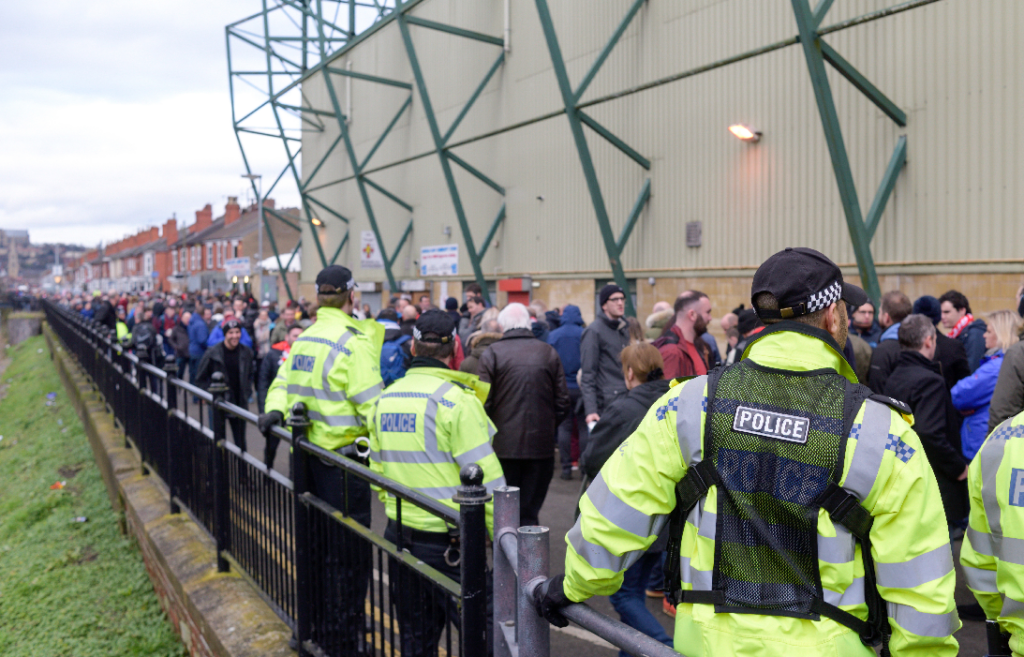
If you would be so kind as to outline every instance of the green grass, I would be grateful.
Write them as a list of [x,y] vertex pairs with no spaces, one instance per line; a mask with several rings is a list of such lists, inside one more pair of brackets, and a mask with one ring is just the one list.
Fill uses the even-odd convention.
[[[0,402],[0,546],[0,655],[6,657],[181,656],[187,654],[161,609],[134,541],[119,533],[117,516],[112,510],[84,430],[62,386],[42,337],[34,337],[7,351],[12,363],[0,377],[6,395]],[[57,395],[54,405],[46,407],[46,395],[53,391]],[[56,481],[67,481],[65,490],[49,490]],[[82,515],[89,519],[84,524],[72,521]]]

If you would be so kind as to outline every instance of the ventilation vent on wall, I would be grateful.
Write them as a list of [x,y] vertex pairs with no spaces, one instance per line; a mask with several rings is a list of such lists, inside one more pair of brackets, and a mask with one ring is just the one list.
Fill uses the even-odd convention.
[[695,221],[686,223],[686,243],[687,247],[700,247],[702,242],[702,221]]

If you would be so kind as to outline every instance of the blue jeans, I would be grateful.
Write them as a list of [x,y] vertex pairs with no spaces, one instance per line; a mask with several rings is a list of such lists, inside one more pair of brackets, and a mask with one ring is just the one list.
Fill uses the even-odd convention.
[[[673,642],[656,618],[647,610],[645,591],[651,572],[655,565],[661,562],[663,552],[653,553],[646,553],[624,573],[622,586],[618,591],[610,596],[610,601],[623,623],[672,648]],[[619,651],[620,657],[629,657],[628,653]]]

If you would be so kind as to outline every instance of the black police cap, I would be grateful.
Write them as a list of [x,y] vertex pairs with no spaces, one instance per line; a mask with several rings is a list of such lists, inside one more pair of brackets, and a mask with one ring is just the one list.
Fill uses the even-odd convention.
[[455,323],[450,314],[438,309],[431,309],[421,314],[414,325],[413,336],[418,342],[441,344],[447,344],[455,341]]
[[317,294],[338,294],[353,289],[356,285],[350,270],[345,267],[338,265],[330,265],[319,272],[316,278],[315,282]]
[[[754,276],[751,293],[752,305],[761,319],[790,319],[822,310],[841,299],[858,308],[869,300],[866,294],[860,287],[844,282],[840,268],[823,254],[813,249],[801,247],[789,247],[773,255],[760,266]],[[778,301],[778,310],[759,308],[756,303],[757,295],[764,292],[771,293]]]

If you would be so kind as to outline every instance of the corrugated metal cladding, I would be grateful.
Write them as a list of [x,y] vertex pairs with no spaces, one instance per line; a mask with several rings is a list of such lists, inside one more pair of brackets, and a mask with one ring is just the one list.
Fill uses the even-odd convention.
[[[653,194],[621,259],[627,271],[720,270],[752,266],[786,245],[810,245],[847,264],[854,258],[804,57],[798,45],[791,46],[587,108],[587,112],[653,162],[649,173],[588,129],[587,136],[616,234],[649,175]],[[908,127],[900,129],[831,68],[829,74],[862,208],[867,212],[899,135],[908,136],[908,157],[873,243],[876,263],[987,262],[1020,258],[1024,239],[1022,167],[1024,72],[1024,3],[1013,0],[943,0],[826,36],[827,41],[908,113]],[[608,272],[608,261],[558,90],[533,0],[511,0],[512,52],[455,134],[453,144],[505,129],[452,150],[506,188],[507,218],[483,264],[486,275]],[[584,96],[588,101],[792,37],[797,33],[790,0],[648,0]],[[369,177],[413,206],[414,233],[396,263],[396,277],[415,276],[419,247],[458,241],[461,245],[460,275],[472,272],[418,94],[411,106],[371,160]],[[410,25],[434,107],[444,132],[502,49],[496,46]],[[622,0],[554,0],[550,7],[573,85],[580,80],[632,3]],[[360,231],[369,227],[343,146],[339,145],[314,180],[315,196],[351,219],[352,236],[341,260],[357,264]],[[359,159],[367,153],[410,91],[356,80],[351,82],[351,129]],[[342,56],[333,66],[410,82],[414,79],[394,21]],[[425,0],[411,11],[416,16],[498,36],[503,30],[503,0]],[[493,190],[454,166],[475,242],[482,240],[502,200]],[[377,192],[369,191],[389,254],[404,230],[411,214]],[[825,26],[898,4],[880,0],[838,1],[824,21]],[[306,176],[338,134],[331,128],[303,136],[303,166]],[[303,91],[314,108],[332,107],[321,77],[307,81]],[[726,131],[731,123],[750,124],[765,133],[758,144],[741,143]],[[685,247],[686,223],[703,221],[703,246]],[[326,250],[330,256],[344,232],[339,222],[328,221]],[[333,76],[342,106],[349,102],[346,80]],[[383,271],[358,271],[360,280],[383,280]],[[313,249],[304,249],[306,271],[316,271]]]

